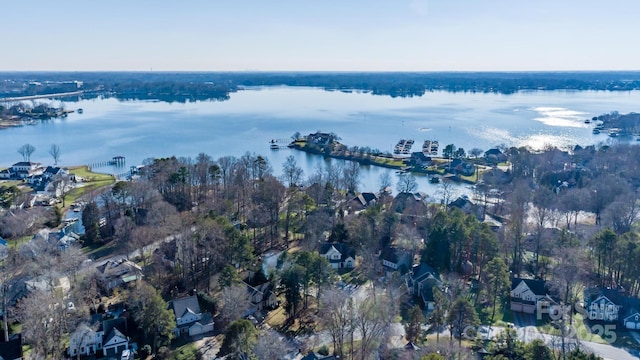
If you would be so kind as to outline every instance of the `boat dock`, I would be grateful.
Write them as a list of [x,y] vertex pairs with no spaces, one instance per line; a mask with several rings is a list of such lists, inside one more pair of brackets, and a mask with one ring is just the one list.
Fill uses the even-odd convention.
[[411,151],[412,146],[414,142],[414,140],[410,139],[401,139],[396,145],[394,148],[394,154],[398,154],[409,155]]
[[423,144],[422,151],[424,155],[430,155],[437,156],[439,152],[439,145],[438,141],[432,140],[425,140]]

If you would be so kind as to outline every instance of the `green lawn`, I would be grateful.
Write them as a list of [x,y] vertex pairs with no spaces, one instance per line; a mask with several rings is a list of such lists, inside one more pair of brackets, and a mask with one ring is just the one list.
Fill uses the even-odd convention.
[[99,181],[113,181],[113,175],[109,174],[98,173],[89,171],[88,167],[85,165],[83,166],[69,167],[69,173],[74,174],[83,178],[90,182]]
[[78,167],[73,167],[69,168],[69,172],[84,179],[86,182],[81,186],[74,188],[66,195],[65,202],[66,207],[68,207],[84,195],[102,187],[113,184],[115,181],[114,177],[110,174],[97,173],[89,171],[87,166],[80,166]]
[[172,359],[179,360],[194,360],[199,359],[198,352],[194,343],[190,342],[183,345],[177,347],[172,353]]

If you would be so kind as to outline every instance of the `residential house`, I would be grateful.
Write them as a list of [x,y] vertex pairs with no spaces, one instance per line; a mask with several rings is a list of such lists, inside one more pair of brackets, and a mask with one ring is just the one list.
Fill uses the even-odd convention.
[[117,318],[110,320],[104,321],[102,330],[103,336],[102,342],[103,354],[105,356],[113,356],[121,353],[129,346],[126,328],[126,318]]
[[333,135],[328,133],[316,132],[317,133],[310,134],[306,136],[307,141],[316,144],[320,146],[323,146],[329,144],[332,140],[333,142],[334,137]]
[[484,221],[484,212],[483,207],[472,202],[467,195],[462,195],[455,200],[449,203],[448,206],[450,208],[458,208],[464,213],[468,215],[473,215],[480,221]]
[[409,161],[410,166],[412,166],[421,169],[431,166],[433,163],[432,158],[426,155],[422,152],[412,152]]
[[186,335],[193,336],[203,334],[214,330],[214,324],[212,314],[202,312],[198,301],[197,295],[190,296],[174,300],[169,303],[169,308],[173,310],[176,320],[176,327],[173,331],[176,336]]
[[121,287],[127,284],[141,279],[143,275],[141,267],[131,261],[124,259],[118,260],[108,260],[97,267],[100,283],[105,289],[110,290],[117,287]]
[[320,248],[320,254],[324,257],[329,261],[330,265],[333,269],[354,268],[355,266],[355,250],[349,248],[348,245],[341,243],[323,243]]
[[63,294],[67,294],[71,288],[71,282],[67,276],[57,277],[48,277],[44,276],[42,277],[26,280],[24,282],[26,286],[26,291],[29,292],[34,291],[49,292],[53,291],[60,292]]
[[639,308],[632,309],[622,321],[624,325],[624,327],[630,330],[640,330],[640,311],[636,310]]
[[384,270],[388,274],[395,271],[399,271],[401,275],[403,275],[408,272],[410,266],[413,262],[412,255],[407,251],[394,247],[389,246],[382,251],[380,256]]
[[428,195],[422,192],[416,192],[412,193],[408,192],[402,192],[397,194],[393,200],[392,207],[393,211],[397,213],[403,213],[422,214],[427,212],[428,208],[427,199],[428,201]]
[[[584,290],[584,301],[585,309],[587,312],[589,320],[598,320],[608,322],[617,322],[620,317],[621,310],[626,299],[617,289],[605,288],[592,288]],[[635,320],[635,318],[630,318],[629,320]]]
[[42,175],[43,178],[48,179],[52,179],[54,176],[59,175],[68,175],[68,171],[64,168],[58,167],[47,166]]
[[442,287],[442,282],[437,272],[427,264],[422,263],[413,265],[406,279],[406,283],[409,294],[420,299],[423,303],[427,311],[432,311],[434,308],[435,301],[433,293],[433,287]]
[[4,336],[0,337],[0,359],[7,360],[19,360],[23,359],[22,342],[21,334],[15,334],[10,336],[9,341],[4,341]]
[[496,164],[503,162],[505,162],[507,159],[506,155],[500,150],[496,148],[495,148],[485,151],[484,156],[485,160],[489,163]]
[[354,198],[350,201],[349,206],[354,210],[361,210],[373,205],[375,205],[378,200],[378,196],[376,194],[369,192],[365,192],[360,194]]
[[91,324],[82,323],[69,335],[69,347],[66,351],[70,357],[94,355],[98,353],[98,351],[102,351],[102,340],[103,334],[101,330],[102,326],[102,314],[95,314],[92,318]]
[[92,325],[82,324],[76,328],[74,332],[70,334],[68,353],[72,357],[80,355],[94,355],[102,352],[102,355],[111,357],[120,355],[124,350],[129,348],[129,338],[127,335],[127,320],[123,317],[113,319],[103,320],[101,314],[95,314],[92,319]]
[[460,174],[464,176],[470,176],[474,175],[476,169],[475,165],[469,162],[466,162],[459,158],[455,158],[446,166],[450,171],[456,174]]
[[11,169],[7,168],[9,169],[4,169],[0,170],[0,179],[10,179],[12,178],[12,174]]
[[549,292],[545,281],[541,280],[517,278],[513,278],[511,283],[510,302],[510,309],[515,312],[520,312],[530,314],[535,314],[538,305],[547,307],[552,303],[556,302],[549,296]]
[[609,288],[591,288],[584,291],[584,304],[588,319],[593,321],[618,322],[627,329],[632,330],[640,330],[640,299],[633,297],[624,296],[624,290],[613,289]]
[[627,310],[624,315],[623,324],[626,329],[633,330],[640,330],[640,299],[629,299],[628,304]]
[[19,162],[12,165],[11,168],[12,177],[15,178],[23,179],[27,178],[31,176],[42,175],[44,171],[41,163],[31,162]]
[[251,305],[250,313],[252,314],[257,311],[261,311],[265,309],[272,309],[277,307],[277,299],[274,291],[275,289],[273,285],[270,281],[264,283],[259,285],[253,286],[246,284],[247,287],[248,299]]

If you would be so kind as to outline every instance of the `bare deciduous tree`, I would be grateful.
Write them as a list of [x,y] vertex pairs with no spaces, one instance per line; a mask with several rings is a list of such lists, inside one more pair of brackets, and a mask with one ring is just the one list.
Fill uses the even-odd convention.
[[343,359],[344,346],[348,336],[353,334],[354,328],[354,307],[351,299],[347,297],[340,290],[332,289],[325,292],[321,301],[320,318],[328,332],[331,336],[335,353]]
[[25,162],[29,162],[30,160],[31,155],[35,152],[35,148],[33,145],[29,144],[25,144],[18,148],[18,153],[22,155],[23,159]]
[[61,150],[60,146],[56,144],[52,144],[49,150],[49,153],[52,157],[54,161],[54,165],[57,165],[61,155]]
[[241,284],[239,285],[235,285],[225,288],[221,293],[220,303],[221,301],[220,310],[221,318],[223,327],[236,320],[241,318],[248,309],[249,305],[247,298],[247,287]]
[[294,349],[293,345],[284,336],[280,336],[273,330],[268,330],[259,335],[253,350],[258,359],[279,359],[284,354],[291,353]]

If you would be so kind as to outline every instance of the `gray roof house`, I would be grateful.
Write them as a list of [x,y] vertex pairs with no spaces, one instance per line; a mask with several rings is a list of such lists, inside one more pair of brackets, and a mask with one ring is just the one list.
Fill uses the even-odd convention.
[[193,336],[203,334],[214,330],[214,324],[212,314],[202,312],[196,295],[190,296],[170,301],[169,304],[169,308],[173,310],[176,320],[177,327],[173,330],[176,336],[186,335]]

